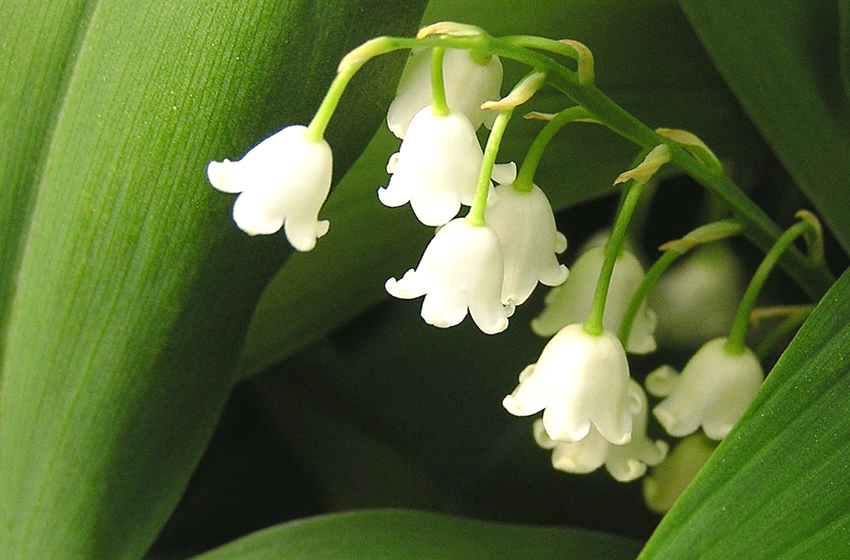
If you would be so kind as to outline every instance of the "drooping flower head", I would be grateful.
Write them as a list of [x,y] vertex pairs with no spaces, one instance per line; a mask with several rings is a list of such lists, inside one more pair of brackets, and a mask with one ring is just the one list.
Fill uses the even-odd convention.
[[[443,72],[447,104],[450,109],[463,113],[470,121],[475,131],[482,123],[491,128],[497,112],[484,110],[480,106],[484,101],[500,99],[500,88],[503,74],[501,62],[497,56],[485,56],[479,61],[472,52],[462,49],[446,49],[443,62]],[[431,104],[431,49],[415,49],[411,53],[398,87],[396,96],[389,108],[387,118],[389,128],[399,138],[404,139],[413,118],[422,109]]]
[[478,327],[486,334],[495,334],[507,328],[508,318],[513,312],[513,305],[503,306],[500,299],[503,270],[503,258],[498,237],[489,226],[471,226],[466,219],[461,218],[451,221],[440,229],[427,247],[417,268],[408,270],[400,280],[390,277],[385,286],[388,292],[395,297],[409,299],[425,296],[420,314],[426,322],[438,327],[449,327],[459,324],[469,312]]
[[330,190],[332,169],[332,151],[325,140],[312,140],[306,134],[307,128],[298,124],[285,128],[249,150],[241,160],[235,161],[210,162],[207,169],[208,178],[213,187],[226,193],[239,193],[233,208],[233,218],[238,227],[250,235],[273,234],[283,227],[290,244],[299,251],[309,251],[315,246],[316,240],[328,231],[329,222],[318,220],[318,214]]
[[[542,313],[531,322],[531,327],[537,335],[546,336],[553,334],[566,325],[585,321],[588,317],[604,259],[605,246],[596,246],[581,254],[571,268],[570,276],[565,283],[552,289],[545,299],[546,306]],[[618,332],[626,311],[644,275],[644,271],[636,257],[625,250],[616,261],[606,302],[603,324],[608,331]],[[639,310],[632,329],[626,349],[631,353],[642,354],[655,351],[656,343],[653,335],[657,318],[644,301]]]
[[401,146],[399,152],[391,157],[386,170],[392,174],[388,186],[378,190],[378,197],[383,204],[390,207],[397,207],[409,202],[419,221],[426,225],[437,226],[445,224],[458,214],[461,204],[471,205],[474,198],[483,157],[483,153],[472,125],[462,113],[452,110],[448,116],[435,116],[428,106],[417,113]]
[[617,337],[607,331],[597,336],[586,333],[583,324],[573,324],[565,327],[549,341],[536,364],[529,365],[519,376],[519,386],[503,400],[503,405],[512,415],[527,416],[545,409],[543,416],[543,424],[550,439],[576,443],[586,437],[594,426],[607,441],[620,445],[630,441],[632,430],[632,414],[640,410],[640,397],[629,382],[629,368],[625,353]]
[[564,442],[551,439],[546,432],[541,419],[534,423],[534,434],[536,442],[543,448],[552,450],[552,463],[554,468],[567,472],[579,474],[592,472],[604,464],[612,477],[621,482],[627,482],[640,477],[645,473],[647,466],[657,465],[665,458],[668,448],[666,442],[658,440],[654,442],[647,437],[646,432],[648,410],[645,393],[637,382],[630,380],[630,390],[640,399],[640,410],[632,414],[633,427],[631,441],[622,445],[616,445],[604,438],[594,425],[586,437],[576,442]]
[[745,412],[757,393],[763,381],[763,370],[754,353],[748,349],[739,354],[732,354],[725,349],[726,338],[716,338],[704,344],[688,362],[680,375],[668,366],[661,366],[647,377],[647,391],[656,396],[667,396],[653,410],[654,415],[670,435],[678,437],[689,435],[702,426],[707,436],[716,440],[724,438]]
[[564,282],[569,274],[567,267],[558,263],[556,255],[565,251],[567,244],[566,238],[557,231],[551,206],[543,191],[534,185],[530,192],[521,192],[515,189],[511,183],[495,187],[496,202],[488,207],[485,214],[486,221],[494,229],[501,240],[505,261],[505,271],[502,293],[502,302],[512,301],[517,305],[524,303],[539,282],[554,287]]

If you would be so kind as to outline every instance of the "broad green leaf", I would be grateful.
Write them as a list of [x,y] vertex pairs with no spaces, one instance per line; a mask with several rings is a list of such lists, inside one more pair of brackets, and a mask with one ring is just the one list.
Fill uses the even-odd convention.
[[831,291],[827,294],[775,366],[750,410],[723,442],[692,485],[666,517],[640,557],[644,560],[665,558],[715,559],[838,559],[850,556],[850,500],[850,386],[850,273],[845,273]]
[[846,251],[850,251],[850,198],[848,192],[850,169],[850,96],[847,90],[847,2],[828,0],[778,0],[771,2],[729,2],[721,0],[681,0],[682,5],[710,55],[749,115]]
[[[584,41],[595,53],[599,87],[652,126],[686,127],[704,138],[720,154],[743,158],[764,156],[763,145],[704,54],[678,6],[672,0],[655,0],[639,3],[620,1],[606,4],[603,20],[596,0],[568,3],[552,0],[529,4],[500,0],[481,10],[479,1],[430,1],[423,23],[452,19],[480,25],[495,35],[534,33],[557,38],[568,37]],[[416,223],[409,208],[386,209],[377,201],[376,190],[389,180],[384,167],[390,154],[397,150],[398,142],[384,129],[331,197],[322,214],[332,221],[331,231],[310,254],[297,254],[281,269],[262,298],[252,320],[240,369],[245,376],[262,370],[385,299],[384,281],[415,266],[433,231]],[[611,181],[627,167],[637,150],[630,144],[595,125],[575,124],[560,133],[547,152],[536,179],[558,210],[612,192]],[[515,118],[510,124],[499,161],[520,161],[542,123]],[[532,108],[557,111],[566,101],[553,91],[546,88],[528,105]],[[526,70],[508,61],[505,90]],[[630,29],[628,33],[612,31],[616,29]]]
[[288,523],[257,533],[195,558],[195,560],[267,560],[283,558],[290,560],[372,559],[393,560],[478,560],[514,560],[520,558],[567,558],[571,560],[613,560],[634,558],[640,548],[638,543],[622,538],[586,531],[550,528],[513,526],[420,512],[385,510],[375,510],[332,515]]
[[33,184],[37,181],[56,115],[69,75],[67,68],[70,54],[78,49],[82,34],[77,30],[86,28],[93,2],[77,1],[43,2],[37,6],[23,2],[4,2],[0,7],[0,83],[0,197],[0,314],[0,332],[6,320],[13,290],[14,278],[21,252],[21,238],[25,230],[35,191]]
[[[43,1],[41,9],[18,13],[15,20],[30,26],[2,37],[4,51],[15,54],[2,77],[31,123],[22,143],[4,133],[1,153],[19,151],[12,161],[29,168],[20,172],[12,204],[4,198],[2,220],[17,212],[9,245],[21,255],[9,257],[15,289],[4,334],[0,401],[0,558],[139,558],[175,505],[208,439],[233,382],[234,368],[249,316],[261,290],[289,253],[283,235],[251,240],[232,225],[228,213],[233,197],[212,190],[203,172],[209,159],[236,158],[265,136],[288,123],[308,121],[332,78],[338,61],[347,50],[380,32],[410,33],[421,14],[421,3],[360,0],[322,4],[304,1],[264,0],[225,6],[218,2],[104,0],[82,6]],[[396,56],[376,65],[352,82],[352,95],[329,134],[341,173],[353,161],[380,121],[377,107],[388,100],[394,88],[375,83],[376,75],[397,75],[402,59]],[[35,54],[54,30],[58,37],[49,57]],[[21,83],[33,84],[34,97],[20,96]],[[33,73],[27,63],[43,64],[43,73]],[[4,16],[18,9],[4,4]]]

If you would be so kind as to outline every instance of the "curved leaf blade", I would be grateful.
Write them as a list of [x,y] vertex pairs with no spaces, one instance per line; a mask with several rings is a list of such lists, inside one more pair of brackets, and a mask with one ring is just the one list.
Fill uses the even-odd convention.
[[477,521],[443,515],[408,511],[378,510],[331,515],[284,524],[252,535],[195,558],[195,560],[266,560],[282,558],[290,560],[328,560],[342,558],[349,560],[395,559],[428,560],[439,558],[443,560],[513,560],[517,558],[568,558],[572,560],[633,559],[639,550],[639,544],[624,538],[586,531],[536,527],[523,527]]
[[711,460],[665,518],[639,558],[643,560],[667,558],[829,559],[846,558],[850,553],[847,532],[850,528],[850,431],[850,355],[850,273],[845,273],[816,309],[775,366],[752,407],[716,451]]
[[[251,240],[232,225],[228,211],[233,199],[210,188],[203,173],[208,160],[241,154],[261,138],[288,123],[309,120],[332,78],[341,55],[387,27],[408,34],[420,16],[421,4],[365,0],[318,5],[307,1],[262,0],[234,7],[211,1],[141,3],[124,0],[103,0],[91,6],[57,120],[30,188],[35,197],[6,334],[0,403],[0,558],[139,558],[147,548],[178,499],[211,434],[234,379],[234,368],[250,313],[263,287],[289,253],[283,235]],[[339,147],[337,160],[341,172],[356,156],[382,117],[368,104],[343,106],[329,138]],[[370,84],[367,77],[351,84],[354,99],[387,99],[393,91]],[[371,72],[399,72],[399,59],[389,59]]]
[[5,324],[14,287],[14,277],[19,265],[22,241],[35,195],[33,183],[37,181],[44,154],[68,78],[68,64],[80,47],[80,28],[85,29],[92,2],[77,0],[63,3],[43,3],[37,7],[21,2],[5,2],[0,8],[0,36],[2,40],[0,67],[0,148],[0,275],[0,332]]
[[847,195],[850,162],[850,97],[842,83],[846,83],[846,45],[847,32],[843,32],[843,47],[838,22],[847,18],[846,1],[837,9],[835,1],[781,0],[770,2],[727,2],[720,0],[679,0],[693,26],[721,73],[765,138],[840,242],[845,252],[850,252],[850,223],[846,218],[850,209],[850,199]]

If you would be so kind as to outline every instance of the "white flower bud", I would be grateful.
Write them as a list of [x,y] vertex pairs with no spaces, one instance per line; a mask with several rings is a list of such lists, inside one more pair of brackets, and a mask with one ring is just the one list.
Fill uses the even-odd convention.
[[390,207],[397,207],[409,202],[419,221],[426,225],[437,226],[445,224],[458,214],[461,204],[472,205],[482,164],[483,153],[475,133],[468,119],[461,113],[453,111],[447,116],[435,116],[428,106],[416,115],[398,153],[391,158],[387,170],[392,174],[388,186],[378,190],[378,197],[383,204]]
[[452,221],[440,228],[426,249],[417,268],[409,270],[399,281],[390,277],[385,286],[388,292],[395,297],[409,299],[425,296],[420,314],[426,322],[438,327],[449,327],[459,324],[466,316],[468,310],[477,326],[486,334],[494,334],[503,331],[508,325],[508,318],[513,312],[513,305],[503,306],[500,299],[503,270],[503,258],[498,237],[489,226],[471,226],[466,219],[461,218]]
[[511,395],[504,397],[503,405],[508,412],[517,416],[527,416],[544,410],[543,423],[548,436],[554,440],[575,442],[587,437],[593,425],[607,441],[620,445],[630,441],[632,432],[632,414],[640,411],[640,397],[630,383],[629,368],[625,353],[618,339],[608,330],[597,336],[586,333],[583,324],[573,324],[565,327],[549,341],[536,364],[529,365],[520,375],[519,384]]
[[680,437],[694,433],[701,425],[709,438],[719,440],[725,437],[749,406],[761,386],[763,379],[763,370],[754,353],[747,348],[742,354],[731,354],[725,348],[726,338],[716,338],[704,344],[689,361],[679,376],[668,366],[657,369],[648,376],[646,383],[648,392],[656,396],[667,396],[653,410],[654,415],[670,435]]
[[510,184],[497,186],[495,190],[497,201],[486,209],[485,220],[496,232],[502,244],[505,261],[505,271],[502,293],[502,302],[512,301],[517,305],[524,303],[539,282],[553,287],[564,282],[569,274],[567,267],[558,262],[556,255],[566,249],[567,242],[565,237],[557,231],[553,211],[544,193],[535,184],[530,192],[519,192]]
[[650,292],[648,300],[659,319],[655,335],[662,343],[688,348],[695,348],[705,341],[728,332],[736,312],[745,287],[744,271],[740,258],[726,245],[714,243],[695,249],[662,276]]
[[[483,123],[490,129],[498,112],[484,110],[479,106],[486,101],[499,99],[502,79],[502,66],[498,57],[493,56],[484,64],[477,62],[470,51],[461,49],[446,49],[443,64],[443,73],[447,104],[450,109],[461,112],[470,120],[475,130]],[[387,118],[389,128],[399,138],[405,138],[412,119],[422,108],[430,106],[432,98],[431,81],[431,49],[417,49],[412,51],[399,84],[396,96],[389,108]]]
[[554,468],[571,473],[580,474],[592,472],[604,464],[612,477],[621,482],[627,482],[637,479],[645,473],[647,466],[657,465],[665,458],[668,448],[667,443],[659,440],[654,442],[647,437],[646,432],[648,410],[645,393],[636,381],[630,379],[631,391],[640,399],[640,410],[632,414],[633,425],[631,441],[622,445],[614,445],[602,436],[594,426],[585,438],[573,443],[557,441],[548,437],[541,420],[536,421],[534,425],[535,440],[541,447],[552,450],[552,463]]
[[332,151],[325,140],[313,141],[306,136],[306,126],[294,125],[283,129],[248,151],[240,161],[210,162],[207,169],[208,178],[213,187],[226,193],[240,193],[233,207],[233,218],[238,227],[250,235],[272,234],[284,227],[287,238],[292,246],[299,251],[309,251],[315,246],[316,240],[328,231],[328,221],[318,221],[318,214],[330,190],[332,169]]

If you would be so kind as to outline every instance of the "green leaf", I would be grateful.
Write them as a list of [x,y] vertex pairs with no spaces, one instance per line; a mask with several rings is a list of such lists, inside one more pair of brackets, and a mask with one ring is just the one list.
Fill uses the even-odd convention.
[[850,100],[850,0],[839,0],[838,5],[839,5],[840,45],[840,71],[845,93],[845,97]]
[[[59,3],[42,2],[37,8],[26,2],[4,2],[0,9],[0,34],[3,54],[0,63],[0,144],[0,244],[0,332],[7,320],[14,284],[14,274],[19,262],[23,235],[34,198],[36,181],[43,161],[62,95],[70,74],[66,68],[70,52],[78,50],[81,37],[77,32],[81,26],[84,30],[93,3],[79,0]],[[26,65],[17,65],[22,59]]]
[[[624,0],[607,4],[605,25],[600,25],[597,1],[569,2],[550,0],[529,5],[508,0],[489,1],[487,10],[481,10],[478,1],[431,1],[423,21],[456,20],[480,25],[495,35],[534,33],[557,38],[566,36],[583,41],[595,52],[599,86],[650,125],[692,129],[720,154],[741,157],[763,157],[764,146],[704,54],[677,4],[669,0],[636,3]],[[264,294],[253,317],[240,367],[243,376],[265,369],[385,299],[384,281],[414,267],[433,231],[418,225],[408,207],[388,210],[378,203],[375,191],[389,180],[384,167],[390,154],[397,150],[398,141],[383,129],[331,197],[322,214],[332,222],[331,230],[310,254],[296,255],[282,268]],[[560,133],[549,147],[536,179],[558,210],[613,192],[612,181],[629,165],[637,148],[595,125],[575,124]],[[510,123],[499,161],[520,161],[542,124],[517,117]],[[567,100],[551,89],[543,89],[528,107],[557,112]],[[506,61],[505,89],[526,70]],[[629,34],[612,31],[629,28]]]
[[[3,102],[3,173],[12,173],[13,191],[3,190],[0,219],[8,223],[0,291],[8,317],[3,336],[0,396],[0,558],[140,558],[177,501],[210,436],[234,380],[234,368],[250,314],[262,289],[290,252],[282,235],[252,240],[233,227],[228,213],[233,198],[210,188],[203,173],[208,160],[240,157],[249,147],[285,124],[308,121],[333,77],[339,58],[349,49],[380,32],[411,33],[423,3],[358,0],[325,4],[303,1],[264,0],[225,6],[218,2],[100,0],[83,4],[42,2],[37,10],[17,2],[3,4],[3,50],[14,55],[2,66]],[[394,88],[374,83],[377,75],[398,75],[402,57],[388,57],[353,80],[350,99],[329,131],[340,174],[355,159],[382,117],[377,108],[387,102]],[[7,133],[11,110],[25,116],[21,133]]]
[[596,559],[614,560],[634,558],[640,548],[638,543],[618,537],[578,530],[503,525],[421,512],[378,510],[332,515],[288,523],[257,533],[195,558],[199,560],[260,560],[285,558],[289,560],[359,559],[452,560],[513,560],[519,558],[567,558],[571,560]]
[[[847,195],[850,173],[850,95],[847,88],[847,3],[828,0],[778,0],[770,2],[728,2],[721,0],[681,0],[682,5],[709,53],[745,109],[793,177],[839,240],[844,250],[850,252],[850,199]],[[839,34],[839,20],[842,28],[843,41]]]
[[850,273],[845,273],[831,291],[827,294],[775,366],[750,410],[722,443],[707,465],[659,526],[640,558],[761,559],[836,559],[850,556],[850,503],[847,498],[850,493],[850,377]]

